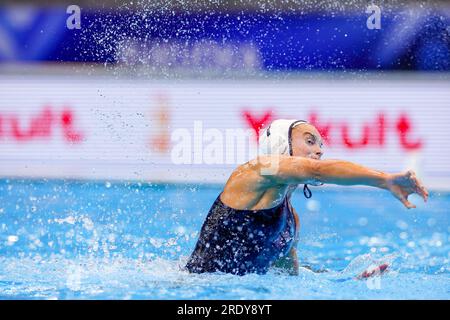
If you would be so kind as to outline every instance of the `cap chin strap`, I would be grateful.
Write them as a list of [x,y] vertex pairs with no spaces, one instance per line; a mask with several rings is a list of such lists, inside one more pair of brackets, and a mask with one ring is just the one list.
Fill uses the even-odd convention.
[[[289,155],[292,156],[293,155],[292,148],[292,139],[291,137],[292,131],[296,124],[301,123],[308,123],[307,121],[303,120],[296,120],[298,121],[294,121],[290,126],[288,132],[288,139],[289,151]],[[308,199],[312,197],[312,193],[307,184],[304,184],[303,192],[306,199],[307,198]]]
[[310,189],[309,189],[307,184],[304,184],[303,192],[305,197],[308,199],[312,197],[312,193]]

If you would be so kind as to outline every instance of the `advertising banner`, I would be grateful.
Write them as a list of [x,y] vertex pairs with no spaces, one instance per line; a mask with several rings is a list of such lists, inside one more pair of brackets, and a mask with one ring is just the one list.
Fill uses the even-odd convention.
[[0,77],[0,176],[8,176],[104,179],[122,179],[185,182],[224,182],[234,168],[257,155],[258,132],[276,118],[304,119],[314,124],[322,134],[324,143],[324,159],[343,159],[391,173],[413,168],[431,188],[447,189],[450,181],[450,81],[421,78],[382,79],[372,80],[368,77],[363,79],[221,80],[115,80],[98,77],[80,77],[44,76],[12,77]]

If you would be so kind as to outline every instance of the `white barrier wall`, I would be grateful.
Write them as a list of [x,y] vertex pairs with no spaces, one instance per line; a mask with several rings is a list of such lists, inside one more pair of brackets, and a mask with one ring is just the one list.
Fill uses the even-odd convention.
[[[234,167],[255,155],[257,127],[277,118],[296,118],[308,120],[316,124],[326,137],[324,158],[340,158],[390,172],[413,168],[431,189],[450,189],[450,81],[413,78],[371,80],[370,76],[354,79],[312,80],[150,80],[120,80],[104,77],[0,76],[0,177],[31,177],[109,179],[142,179],[154,181],[191,182],[224,182]],[[242,136],[238,143],[232,136],[240,131]],[[249,139],[243,138],[242,133],[247,133]]]

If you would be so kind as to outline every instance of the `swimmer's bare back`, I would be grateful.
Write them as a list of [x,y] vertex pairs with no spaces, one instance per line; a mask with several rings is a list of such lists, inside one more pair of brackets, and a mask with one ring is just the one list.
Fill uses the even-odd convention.
[[[403,173],[391,174],[371,169],[351,162],[340,160],[319,160],[294,156],[264,155],[237,167],[228,180],[221,195],[221,199],[223,203],[236,209],[244,209],[257,210],[271,208],[281,203],[285,197],[291,193],[298,184],[305,184],[313,181],[327,184],[346,185],[361,185],[370,186],[390,191],[408,209],[417,207],[408,201],[408,195],[416,193],[427,202],[428,192],[412,170]],[[275,162],[277,169],[268,174],[266,169],[271,166],[273,167]]]

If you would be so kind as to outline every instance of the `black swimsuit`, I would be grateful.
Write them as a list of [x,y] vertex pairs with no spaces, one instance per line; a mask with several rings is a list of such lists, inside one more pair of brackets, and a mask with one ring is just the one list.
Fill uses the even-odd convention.
[[185,267],[192,273],[221,272],[243,275],[249,273],[263,274],[267,272],[272,263],[289,253],[294,241],[296,230],[294,215],[291,211],[286,197],[280,204],[273,208],[258,210],[239,210],[226,206],[220,199],[220,194],[212,206],[202,227],[198,242]]

